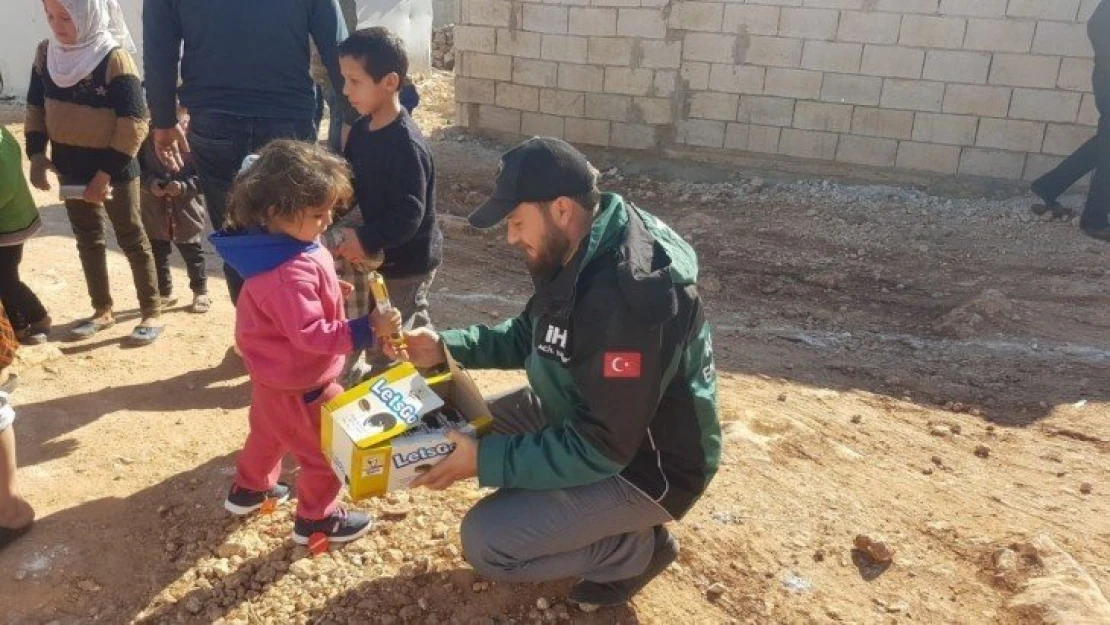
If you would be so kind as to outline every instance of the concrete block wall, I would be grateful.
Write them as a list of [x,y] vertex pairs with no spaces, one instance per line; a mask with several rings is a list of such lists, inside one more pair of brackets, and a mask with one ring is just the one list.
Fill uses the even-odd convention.
[[504,133],[559,136],[575,143],[645,150],[747,152],[945,173],[1031,179],[1044,172],[1093,134],[1098,115],[1091,90],[1092,54],[1086,34],[1086,21],[1100,0],[458,0],[456,8],[456,95],[460,124]]

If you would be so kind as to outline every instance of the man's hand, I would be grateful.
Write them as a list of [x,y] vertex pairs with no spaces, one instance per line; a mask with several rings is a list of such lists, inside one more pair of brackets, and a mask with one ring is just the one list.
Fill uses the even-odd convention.
[[455,444],[455,449],[441,461],[435,465],[428,471],[413,481],[411,487],[418,487],[423,486],[433,490],[442,490],[447,488],[458,481],[478,476],[478,441],[463,433],[453,430],[446,433],[448,440]]
[[86,186],[82,199],[91,204],[100,204],[110,197],[110,185],[111,179],[110,175],[104,172],[99,171]]
[[170,181],[165,187],[165,193],[171,197],[178,197],[185,191],[185,185],[179,181]]
[[336,248],[335,254],[353,264],[358,263],[367,257],[367,255],[359,239],[355,230],[351,228],[345,228],[341,230],[342,240]]
[[383,346],[383,351],[389,358],[407,360],[419,369],[428,369],[443,364],[446,360],[445,349],[441,343],[439,335],[432,330],[425,328],[419,328],[403,333],[407,354],[403,359],[390,341],[384,341]]
[[160,161],[169,169],[174,172],[180,171],[184,166],[183,154],[190,152],[184,129],[180,123],[170,128],[164,129],[154,129],[153,135],[155,150]]
[[150,188],[150,192],[154,197],[161,198],[166,195],[166,182],[160,179],[155,179],[151,181]]
[[37,189],[44,191],[50,191],[51,186],[46,172],[52,171],[57,175],[57,171],[52,163],[45,155],[40,153],[31,158],[30,167],[30,183]]

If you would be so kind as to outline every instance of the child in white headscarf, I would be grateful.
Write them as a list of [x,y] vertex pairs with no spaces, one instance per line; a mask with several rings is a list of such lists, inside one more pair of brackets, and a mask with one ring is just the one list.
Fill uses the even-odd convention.
[[136,157],[148,129],[148,114],[137,69],[128,48],[131,41],[116,0],[42,0],[53,37],[39,45],[27,98],[26,135],[32,185],[43,190],[51,189],[46,172],[56,171],[77,245],[94,313],[71,330],[75,338],[87,338],[115,324],[113,304],[108,278],[103,213],[110,219],[118,242],[129,260],[143,319],[127,340],[139,346],[153,342],[163,330],[157,321],[161,307],[152,252],[140,218],[139,164]]

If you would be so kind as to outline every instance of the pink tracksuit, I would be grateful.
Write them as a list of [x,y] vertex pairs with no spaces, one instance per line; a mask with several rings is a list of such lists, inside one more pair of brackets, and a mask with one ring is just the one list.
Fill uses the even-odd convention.
[[335,381],[344,366],[344,356],[371,339],[366,317],[349,322],[345,318],[343,299],[330,253],[318,246],[293,255],[274,269],[248,277],[237,303],[236,339],[254,386],[249,416],[250,431],[237,463],[236,483],[242,488],[266,492],[277,483],[283,455],[291,451],[301,467],[296,482],[298,503],[297,516],[310,520],[327,519],[334,510],[341,485],[320,448],[320,406],[343,390]]

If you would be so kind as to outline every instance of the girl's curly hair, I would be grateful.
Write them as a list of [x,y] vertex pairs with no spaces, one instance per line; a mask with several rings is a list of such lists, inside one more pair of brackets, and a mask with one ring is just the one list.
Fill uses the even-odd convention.
[[351,170],[347,162],[324,149],[309,143],[290,140],[275,140],[259,151],[257,160],[237,176],[229,195],[226,226],[230,229],[244,229],[262,226],[275,217],[294,218],[306,209],[328,205],[346,206],[352,198]]

